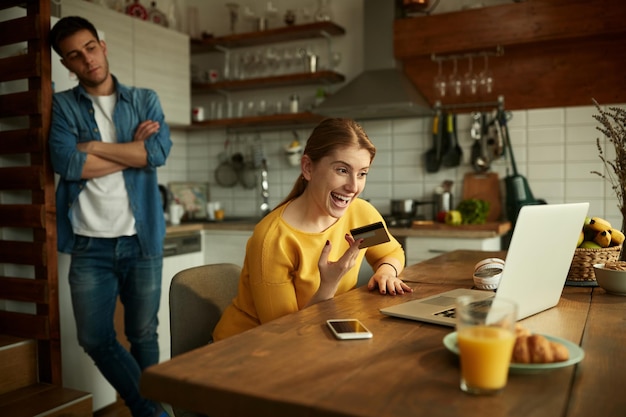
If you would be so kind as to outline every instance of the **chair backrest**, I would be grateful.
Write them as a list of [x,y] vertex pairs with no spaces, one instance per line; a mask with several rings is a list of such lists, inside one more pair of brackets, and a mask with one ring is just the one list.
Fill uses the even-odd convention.
[[183,270],[175,275],[172,280],[169,293],[171,346],[171,357],[175,356],[212,342],[212,333],[224,310],[236,295],[241,269],[238,265],[226,263],[199,266]]

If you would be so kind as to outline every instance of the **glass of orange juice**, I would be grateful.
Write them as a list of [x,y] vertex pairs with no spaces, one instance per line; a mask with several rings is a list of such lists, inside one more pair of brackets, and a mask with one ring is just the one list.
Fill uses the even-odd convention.
[[517,317],[517,306],[514,302],[500,298],[478,299],[471,296],[461,296],[456,301],[456,319],[457,341],[460,354],[461,376],[460,388],[464,391],[471,394],[494,394],[500,391],[506,386],[510,362],[515,339],[515,324]]

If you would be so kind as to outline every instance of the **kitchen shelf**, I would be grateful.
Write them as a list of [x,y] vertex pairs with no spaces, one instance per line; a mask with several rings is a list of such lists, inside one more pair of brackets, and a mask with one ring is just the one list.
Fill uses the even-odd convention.
[[300,113],[291,113],[235,118],[210,120],[199,122],[194,122],[185,130],[202,130],[214,128],[226,128],[233,131],[258,130],[271,129],[283,130],[318,124],[325,116],[320,115],[309,112],[302,112]]
[[[315,22],[311,23],[212,38],[190,39],[190,48],[191,54],[197,54],[211,52],[228,52],[232,49],[259,46],[275,43],[288,42],[297,40],[321,38],[329,40],[329,52],[330,50],[330,37],[345,34],[345,29],[332,22]],[[218,94],[303,85],[325,85],[341,83],[345,81],[345,76],[336,72],[327,70],[313,72],[289,74],[238,80],[226,80],[213,83],[191,83],[192,94],[197,95],[218,93]],[[221,128],[240,131],[245,130],[266,130],[273,129],[282,130],[318,124],[325,116],[307,112],[292,114],[280,114],[238,118],[212,120],[200,122],[193,122],[186,130]]]
[[[453,104],[495,100],[500,95],[506,96],[508,110],[577,106],[592,106],[592,97],[602,104],[615,104],[626,102],[626,78],[622,75],[626,64],[626,54],[615,52],[626,50],[626,7],[617,6],[617,2],[609,0],[585,1],[557,0],[526,0],[526,1],[447,13],[394,20],[394,56],[402,62],[405,73],[432,105],[437,99],[431,82],[437,74],[438,66],[431,59],[432,55],[456,55],[478,51],[499,46],[503,48],[504,55],[487,60],[494,77],[494,90],[490,95],[465,96],[454,98],[447,96],[442,99],[443,104]],[[459,60],[460,72],[465,72],[467,61]],[[483,69],[483,60],[475,60],[476,69]],[[442,67],[447,76],[451,71],[451,64]]]
[[283,87],[299,85],[322,84],[331,84],[340,83],[345,80],[345,76],[336,72],[324,70],[311,73],[302,73],[281,75],[246,79],[240,80],[229,80],[212,83],[192,83],[192,92],[195,94],[225,92],[235,92],[247,90],[262,89],[277,87]]
[[231,49],[264,45],[271,43],[279,43],[305,39],[324,38],[346,34],[344,28],[332,22],[316,22],[307,24],[296,25],[264,30],[211,38],[199,39],[190,39],[192,54],[218,51],[222,49]]

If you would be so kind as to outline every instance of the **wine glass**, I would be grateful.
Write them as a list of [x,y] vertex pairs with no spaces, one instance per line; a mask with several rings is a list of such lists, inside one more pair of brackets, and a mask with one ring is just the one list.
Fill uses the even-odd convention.
[[458,73],[457,63],[457,59],[455,56],[453,59],[453,71],[448,78],[448,88],[452,96],[459,97],[462,92],[462,84],[463,86],[462,80]]
[[468,58],[468,70],[464,76],[464,83],[465,93],[469,95],[474,95],[478,93],[479,77],[473,72],[473,57],[470,55]]
[[446,93],[447,84],[446,79],[442,72],[442,60],[438,59],[437,61],[438,67],[438,73],[435,77],[433,83],[436,95],[441,98],[445,97]]
[[238,20],[239,14],[239,4],[235,3],[227,3],[226,6],[229,9],[230,27],[231,33],[234,34],[236,33],[236,28]]
[[488,65],[488,56],[486,53],[484,56],[484,69],[480,72],[479,77],[479,83],[482,94],[488,94],[492,93],[493,89],[494,79],[493,75]]

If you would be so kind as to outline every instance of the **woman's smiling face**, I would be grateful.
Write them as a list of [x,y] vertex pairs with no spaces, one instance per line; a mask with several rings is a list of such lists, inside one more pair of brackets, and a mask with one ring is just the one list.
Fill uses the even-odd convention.
[[314,163],[307,159],[304,163],[303,175],[308,181],[307,191],[320,214],[338,218],[342,216],[352,201],[360,195],[365,186],[367,174],[370,168],[371,160],[370,152],[366,149],[355,146],[349,146],[338,149]]

